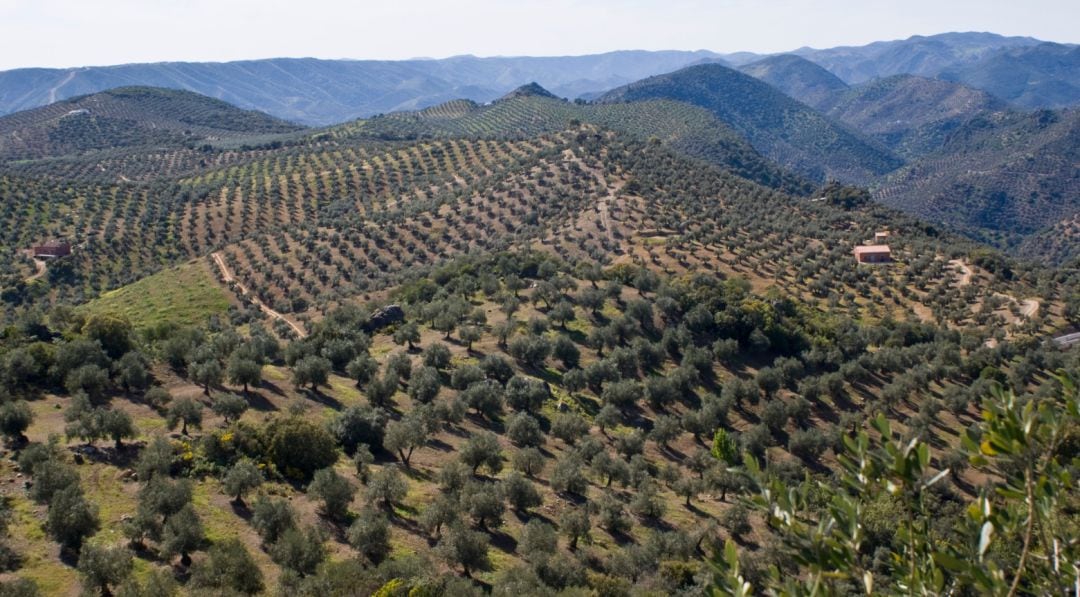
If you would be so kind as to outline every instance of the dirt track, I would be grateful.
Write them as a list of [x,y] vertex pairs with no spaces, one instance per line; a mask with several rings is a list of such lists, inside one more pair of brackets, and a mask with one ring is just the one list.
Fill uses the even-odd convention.
[[47,273],[47,265],[45,261],[40,259],[35,258],[33,259],[35,266],[36,270],[34,274],[24,280],[28,283],[32,282],[41,278]]
[[211,256],[214,260],[226,283],[234,283],[243,295],[245,295],[265,313],[273,318],[281,320],[287,324],[297,333],[300,338],[308,336],[305,330],[282,314],[272,309],[253,294],[241,283],[237,281],[227,267],[221,254],[215,252]]
[[[1030,319],[1037,314],[1041,306],[1040,300],[1034,299],[1030,299],[1018,300],[1014,297],[1000,293],[995,293],[995,296],[999,297],[1010,303],[1017,303],[1020,307],[1020,312],[1023,317]],[[950,264],[957,268],[960,273],[957,283],[957,287],[964,287],[970,285],[974,275],[973,270],[963,261],[958,259],[950,260]]]

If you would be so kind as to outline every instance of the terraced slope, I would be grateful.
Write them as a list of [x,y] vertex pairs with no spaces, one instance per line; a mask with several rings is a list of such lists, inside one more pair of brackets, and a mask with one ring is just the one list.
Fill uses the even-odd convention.
[[678,151],[731,170],[737,174],[755,182],[797,194],[808,194],[812,188],[806,181],[783,170],[762,156],[737,133],[706,110],[685,103],[663,100],[617,104],[591,104],[573,103],[547,98],[541,94],[515,97],[485,107],[467,101],[456,101],[416,112],[392,114],[339,129],[387,139],[413,139],[426,137],[471,136],[494,138],[517,138],[563,130],[576,122],[586,122],[629,134],[641,140],[655,139]]

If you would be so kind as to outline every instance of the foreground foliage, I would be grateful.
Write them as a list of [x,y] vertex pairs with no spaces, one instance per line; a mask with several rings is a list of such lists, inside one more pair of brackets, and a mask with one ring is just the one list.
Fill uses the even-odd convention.
[[[749,594],[755,589],[778,594],[841,595],[863,590],[867,593],[1016,595],[1021,594],[1071,594],[1080,580],[1080,523],[1077,519],[1077,489],[1074,477],[1079,461],[1077,430],[1080,426],[1080,393],[1072,379],[1062,375],[1054,379],[1058,392],[1039,399],[1023,399],[999,387],[983,403],[983,422],[963,433],[962,454],[989,479],[951,528],[934,519],[935,488],[951,471],[931,469],[930,446],[921,440],[899,440],[884,415],[873,419],[874,436],[864,431],[844,439],[845,451],[839,458],[838,483],[806,482],[792,486],[766,474],[753,456],[746,457],[744,470],[759,492],[747,501],[766,516],[781,543],[767,572],[750,581],[743,572],[735,544],[729,540],[717,562],[716,594]],[[892,540],[882,544],[871,535],[882,502],[890,504],[888,520],[896,525]]]

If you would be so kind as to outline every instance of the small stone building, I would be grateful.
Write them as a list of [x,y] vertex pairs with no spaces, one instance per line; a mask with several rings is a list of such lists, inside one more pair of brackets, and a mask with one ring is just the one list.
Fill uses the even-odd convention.
[[892,261],[891,250],[888,245],[865,245],[855,247],[854,252],[855,257],[858,263],[887,263]]
[[56,240],[51,240],[43,244],[32,248],[32,253],[35,258],[57,258],[70,255],[72,249],[70,244],[64,241]]
[[884,230],[875,233],[874,238],[874,245],[885,245],[889,240],[892,233],[888,230]]

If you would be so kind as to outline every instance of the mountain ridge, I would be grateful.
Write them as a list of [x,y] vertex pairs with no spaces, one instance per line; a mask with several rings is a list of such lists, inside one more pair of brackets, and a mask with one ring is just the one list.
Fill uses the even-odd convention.
[[901,156],[909,159],[934,152],[944,144],[950,132],[981,113],[1011,110],[1008,103],[988,93],[956,83],[913,75],[901,74],[860,84],[830,96],[816,106],[829,116],[838,120],[877,139]]
[[1035,46],[1011,49],[988,56],[976,63],[956,66],[938,73],[940,78],[961,83],[987,91],[1025,109],[1067,107],[1080,102],[1080,47],[1053,43],[1043,43]]
[[[1042,42],[1031,37],[1009,37],[987,32],[948,32],[934,35],[915,35],[905,39],[873,42],[862,46],[844,46],[822,49],[802,48],[789,53],[802,56],[822,66],[849,84],[865,82],[870,79],[897,74],[915,74],[934,77],[946,64],[958,61],[974,61],[981,57],[1006,47],[1031,46]],[[931,52],[936,51],[942,55],[936,55]]]
[[813,179],[834,178],[851,182],[865,182],[900,166],[902,162],[882,146],[834,122],[769,85],[741,72],[717,64],[708,64],[690,67],[669,74],[652,77],[611,91],[598,99],[598,103],[630,102],[647,99],[670,99],[706,108],[749,140],[754,147],[775,161]]
[[763,81],[775,87],[790,97],[817,109],[830,98],[850,87],[844,81],[823,67],[803,57],[792,54],[780,54],[741,66],[737,70]]
[[[420,109],[463,97],[481,103],[492,101],[529,81],[536,81],[559,97],[593,99],[614,88],[645,78],[704,62],[719,62],[735,68],[783,54],[800,55],[851,84],[898,74],[930,76],[972,64],[1002,52],[1036,46],[1045,42],[1031,38],[956,32],[826,49],[803,48],[776,54],[741,52],[623,50],[591,55],[535,57],[523,56],[478,57],[469,55],[435,59],[383,60],[280,58],[218,62],[168,62],[61,68],[26,68],[0,72],[0,115],[119,86],[141,85],[185,89],[221,99],[247,109],[256,109],[281,118],[310,125],[329,125],[388,112]],[[970,85],[992,91],[993,82],[981,85],[965,80]],[[1031,107],[1056,107],[1042,104],[1037,93]]]
[[460,98],[489,102],[522,85],[536,80],[559,96],[576,97],[583,93],[608,89],[651,75],[670,71],[716,54],[702,51],[618,51],[601,54],[561,58],[535,57],[505,58],[456,57],[447,59],[402,61],[354,60],[326,60],[310,58],[285,58],[209,63],[170,62],[61,69],[22,69],[0,72],[0,115],[39,106],[53,101],[122,86],[141,85],[183,89],[224,100],[245,109],[258,109],[274,116],[311,125],[329,125],[380,113],[421,108]]

